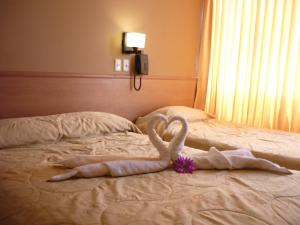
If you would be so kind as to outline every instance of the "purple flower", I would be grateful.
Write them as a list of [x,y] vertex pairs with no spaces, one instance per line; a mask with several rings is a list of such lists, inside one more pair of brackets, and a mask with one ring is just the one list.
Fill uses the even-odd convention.
[[173,164],[174,168],[175,171],[179,173],[193,173],[194,170],[196,170],[196,166],[195,162],[191,159],[187,157],[179,156],[174,162]]

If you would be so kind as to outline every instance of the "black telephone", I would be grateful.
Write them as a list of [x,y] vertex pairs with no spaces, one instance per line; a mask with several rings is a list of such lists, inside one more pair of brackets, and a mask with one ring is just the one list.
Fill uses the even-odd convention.
[[[144,54],[143,54],[139,51],[138,50],[135,56],[135,65],[134,82],[134,88],[137,92],[138,91],[141,89],[142,83],[142,75],[148,75],[148,55]],[[136,87],[136,76],[140,76],[139,87]]]
[[136,75],[148,75],[148,55],[140,53],[139,53],[135,55],[135,65]]

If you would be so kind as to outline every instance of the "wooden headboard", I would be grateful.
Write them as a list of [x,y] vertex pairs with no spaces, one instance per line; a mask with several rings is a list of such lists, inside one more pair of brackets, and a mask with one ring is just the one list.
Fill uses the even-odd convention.
[[86,74],[76,74],[33,72],[1,72],[0,73],[0,118],[46,115],[68,112],[85,111],[100,111],[114,113],[132,120],[160,107],[170,105],[178,105],[193,106],[196,80],[194,79],[181,79],[169,77],[149,76],[143,76],[143,89],[139,92],[130,89],[131,80],[129,75],[108,75]]

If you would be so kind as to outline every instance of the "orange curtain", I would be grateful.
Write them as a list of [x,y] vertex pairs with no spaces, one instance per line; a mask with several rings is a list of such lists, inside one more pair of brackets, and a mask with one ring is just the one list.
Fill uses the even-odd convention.
[[213,1],[211,0],[202,0],[202,15],[200,32],[201,32],[200,46],[199,57],[199,69],[198,74],[197,89],[194,106],[195,108],[199,108],[203,110],[205,107],[206,96],[208,79],[208,74],[210,61],[211,41],[212,18],[212,5]]
[[[258,127],[279,129],[300,132],[300,0],[213,0],[210,55],[205,106],[207,112],[215,114],[218,119]],[[200,86],[199,84],[197,92],[201,93]]]

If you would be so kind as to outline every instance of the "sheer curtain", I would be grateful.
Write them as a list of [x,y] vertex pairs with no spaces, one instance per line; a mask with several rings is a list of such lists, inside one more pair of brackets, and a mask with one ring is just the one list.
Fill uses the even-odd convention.
[[[210,53],[207,83],[202,82],[202,87],[207,85],[205,106],[205,110],[216,115],[218,119],[258,127],[272,128],[300,132],[300,0],[212,0],[212,23]],[[196,98],[195,106],[200,105],[201,98]],[[198,93],[204,92],[198,84]]]

